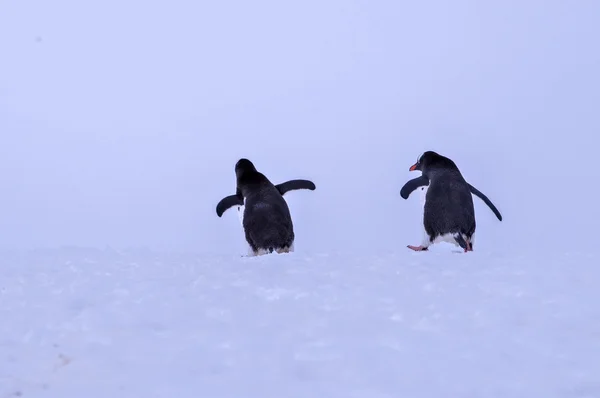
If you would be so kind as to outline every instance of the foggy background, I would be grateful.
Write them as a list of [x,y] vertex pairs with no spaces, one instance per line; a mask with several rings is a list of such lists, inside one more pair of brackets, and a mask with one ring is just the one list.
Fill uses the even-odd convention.
[[489,2],[455,1],[205,1],[47,1],[7,0],[0,2],[0,248],[30,248],[69,245],[127,247],[233,254],[246,251],[236,209],[218,218],[214,210],[219,199],[235,192],[234,163],[246,156],[275,184],[294,178],[313,179],[318,190],[292,192],[286,196],[295,222],[297,253],[355,250],[390,251],[421,242],[419,195],[403,200],[398,192],[406,181],[419,175],[407,170],[424,150],[434,150],[455,160],[467,180],[491,198],[506,219],[502,223],[474,196],[477,220],[476,250],[547,248],[583,249],[594,241],[599,219],[597,159],[600,91],[600,3],[591,0],[574,2],[545,0]]

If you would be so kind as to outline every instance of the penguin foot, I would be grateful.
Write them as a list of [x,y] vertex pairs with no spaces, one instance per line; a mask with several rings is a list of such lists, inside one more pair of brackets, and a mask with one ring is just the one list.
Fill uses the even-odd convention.
[[419,246],[407,245],[408,248],[413,250],[414,251],[428,251],[428,248],[424,246]]
[[466,246],[464,250],[465,253],[469,251],[473,251],[472,244],[469,238],[465,240]]
[[469,251],[473,251],[472,246],[469,240],[466,241],[466,246],[467,246],[464,250],[465,253]]
[[463,249],[465,253],[469,251],[473,251],[472,245],[470,239],[462,236],[461,234],[457,234],[454,238],[457,244]]

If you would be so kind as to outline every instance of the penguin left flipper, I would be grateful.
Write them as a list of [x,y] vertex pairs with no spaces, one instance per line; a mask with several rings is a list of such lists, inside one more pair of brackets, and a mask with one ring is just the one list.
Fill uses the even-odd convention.
[[429,185],[429,179],[422,175],[418,177],[408,181],[402,188],[400,192],[401,197],[408,200],[409,195],[418,188],[422,186],[426,186]]
[[302,189],[315,190],[316,188],[315,184],[311,180],[298,179],[290,180],[280,184],[275,185],[276,189],[279,191],[282,196],[286,193],[293,190],[298,190]]
[[500,221],[502,221],[502,216],[498,210],[495,206],[489,199],[489,198],[470,184],[468,184],[470,190],[473,194],[477,196],[488,205],[488,206]]
[[230,208],[237,205],[239,206],[243,206],[244,205],[244,201],[243,200],[240,196],[236,195],[229,195],[221,200],[217,205],[216,208],[216,212],[219,218],[220,217],[221,217],[224,212]]

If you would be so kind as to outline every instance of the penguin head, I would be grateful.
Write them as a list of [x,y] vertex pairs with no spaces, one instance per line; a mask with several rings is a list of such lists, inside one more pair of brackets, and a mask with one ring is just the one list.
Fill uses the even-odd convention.
[[248,172],[256,172],[256,168],[255,167],[251,161],[245,158],[240,158],[242,159],[239,159],[235,166],[235,171],[236,175],[240,176],[242,174]]
[[418,158],[417,162],[410,167],[408,171],[420,171],[424,174],[427,174],[428,169],[443,168],[450,168],[454,169],[456,166],[453,161],[433,151],[426,151]]
[[409,169],[409,171],[421,171],[423,172],[427,167],[430,164],[434,161],[436,157],[440,157],[439,156],[436,152],[430,151],[426,151],[418,158],[416,163],[412,165]]

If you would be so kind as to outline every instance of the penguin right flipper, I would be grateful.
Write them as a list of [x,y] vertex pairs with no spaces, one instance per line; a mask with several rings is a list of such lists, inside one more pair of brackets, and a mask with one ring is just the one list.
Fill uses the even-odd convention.
[[422,175],[418,177],[408,181],[402,188],[400,192],[401,197],[408,200],[409,195],[415,190],[420,187],[429,185],[429,179]]
[[316,188],[315,184],[309,180],[298,179],[290,180],[286,182],[276,185],[275,186],[282,196],[289,191],[294,190],[306,189],[311,190],[315,190]]
[[488,197],[474,187],[470,184],[468,184],[470,190],[473,194],[477,196],[488,205],[488,206],[493,212],[500,221],[502,221],[502,216],[498,210],[495,206],[488,198]]
[[230,208],[237,205],[239,206],[243,206],[244,205],[244,201],[243,200],[240,196],[236,195],[231,195],[224,198],[217,204],[216,209],[216,210],[218,217],[221,217],[224,212]]

